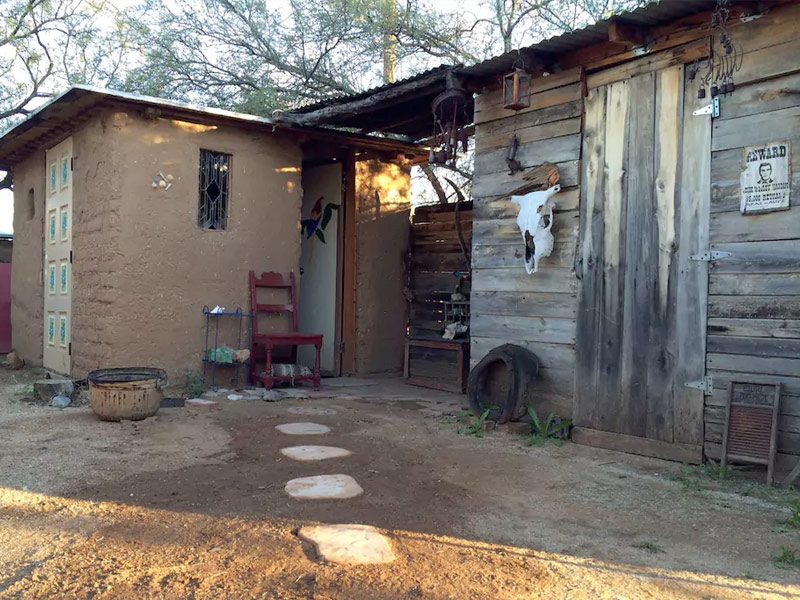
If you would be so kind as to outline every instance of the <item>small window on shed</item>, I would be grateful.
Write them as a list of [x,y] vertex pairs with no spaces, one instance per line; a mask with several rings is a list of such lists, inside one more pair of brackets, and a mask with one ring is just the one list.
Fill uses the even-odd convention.
[[226,230],[228,207],[231,154],[200,149],[198,226],[203,229],[218,230]]

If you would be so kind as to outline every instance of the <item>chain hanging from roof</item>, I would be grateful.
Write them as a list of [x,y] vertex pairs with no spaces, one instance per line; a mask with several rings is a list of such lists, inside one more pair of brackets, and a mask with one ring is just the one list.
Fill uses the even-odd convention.
[[689,76],[690,80],[694,80],[704,70],[701,76],[701,86],[698,91],[698,98],[705,98],[707,85],[710,97],[732,93],[735,89],[734,74],[741,69],[743,61],[743,47],[733,39],[727,27],[730,16],[730,8],[731,0],[717,0],[717,5],[711,16],[712,37],[711,50],[703,68],[698,60],[690,67]]
[[463,153],[467,153],[469,133],[466,128],[471,122],[472,118],[468,109],[470,98],[470,94],[461,87],[453,72],[448,72],[446,78],[447,89],[436,96],[432,102],[433,124],[433,132],[429,154],[429,164],[449,164],[454,165],[460,148]]

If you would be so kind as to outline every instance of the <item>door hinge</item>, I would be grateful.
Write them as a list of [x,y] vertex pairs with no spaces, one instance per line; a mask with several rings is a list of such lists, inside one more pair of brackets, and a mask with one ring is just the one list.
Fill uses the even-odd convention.
[[74,251],[70,250],[69,257],[69,263],[72,264],[73,260],[73,252]]
[[339,341],[339,353],[342,354],[344,353],[345,348],[345,344],[342,340],[340,343]]
[[688,260],[697,261],[708,262],[722,259],[727,258],[732,256],[732,252],[719,251],[713,250],[715,251],[710,251],[699,254],[690,255]]
[[68,347],[68,355],[71,356],[72,352],[72,344],[73,343],[69,342]]
[[711,104],[696,110],[692,113],[694,116],[711,115],[712,118],[718,118],[720,115],[720,103],[719,96],[715,96],[712,100]]
[[73,171],[74,169],[74,157],[70,157],[70,171]]
[[688,388],[702,390],[705,396],[709,396],[713,394],[713,381],[712,376],[704,376],[701,380],[688,382],[684,383],[684,386]]

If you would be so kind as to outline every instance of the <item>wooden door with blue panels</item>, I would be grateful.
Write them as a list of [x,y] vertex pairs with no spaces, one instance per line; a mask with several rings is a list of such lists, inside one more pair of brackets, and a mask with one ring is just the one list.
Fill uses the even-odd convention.
[[68,138],[46,152],[47,179],[46,186],[44,249],[44,317],[43,366],[47,369],[65,375],[71,375],[71,327],[72,191],[72,138]]

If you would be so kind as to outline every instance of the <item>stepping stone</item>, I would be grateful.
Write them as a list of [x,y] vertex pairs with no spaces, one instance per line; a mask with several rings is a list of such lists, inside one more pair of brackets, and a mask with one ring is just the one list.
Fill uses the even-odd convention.
[[341,448],[336,447],[312,445],[297,446],[280,449],[280,451],[283,455],[298,461],[315,461],[333,458],[345,457],[351,455],[351,451]]
[[354,524],[350,525],[335,525],[307,526],[301,528],[297,534],[300,538],[314,545],[316,553],[322,560],[342,564],[381,564],[395,561],[395,555],[386,537],[381,534],[372,526]]
[[285,490],[291,497],[302,499],[346,499],[355,497],[363,493],[363,489],[351,476],[340,474],[321,475],[294,479],[286,483]]
[[292,414],[307,415],[331,415],[336,414],[335,410],[329,408],[308,406],[299,406],[297,407],[292,407],[288,408],[288,412]]
[[297,423],[288,423],[275,426],[277,430],[285,434],[292,435],[318,435],[328,433],[332,430],[328,427],[320,424],[308,422],[301,422]]
[[218,403],[214,401],[206,399],[200,398],[194,398],[186,400],[184,406],[189,408],[193,408],[203,410],[216,410],[218,407]]

